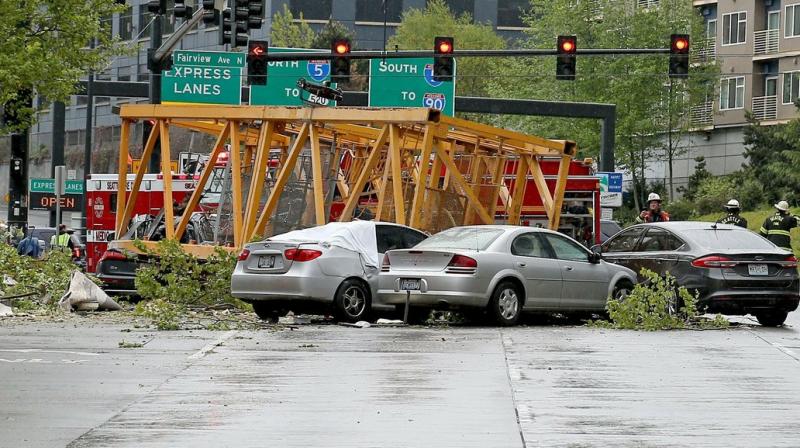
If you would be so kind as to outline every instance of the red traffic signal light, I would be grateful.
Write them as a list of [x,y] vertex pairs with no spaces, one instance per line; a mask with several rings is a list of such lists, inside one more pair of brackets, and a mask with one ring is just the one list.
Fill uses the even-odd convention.
[[434,39],[434,56],[433,79],[436,81],[452,81],[454,74],[454,62],[453,58],[454,46],[454,41],[453,37],[441,37],[441,36]]
[[685,34],[672,34],[670,38],[670,54],[668,75],[672,78],[684,78],[688,77],[689,65],[689,54],[690,46],[689,35]]
[[267,54],[267,50],[266,45],[259,42],[250,42],[249,47],[249,55],[257,57]]
[[569,54],[575,53],[576,49],[576,40],[574,36],[559,36],[559,51],[562,53],[571,53]]
[[340,83],[349,81],[350,75],[350,61],[349,54],[351,50],[351,43],[349,39],[335,39],[331,41],[331,52],[333,56],[331,59],[331,80],[334,82]]
[[268,41],[248,41],[248,48],[247,64],[248,85],[266,85],[267,79],[267,63],[266,59],[268,52]]
[[576,75],[576,60],[577,40],[576,36],[562,36],[557,36],[557,42],[556,79],[561,80],[574,80]]
[[673,34],[671,37],[671,53],[688,53],[689,49],[689,39],[688,35],[683,35]]
[[350,52],[350,45],[349,41],[345,40],[340,40],[342,41],[335,41],[333,47],[334,52],[337,54],[342,55],[346,54]]

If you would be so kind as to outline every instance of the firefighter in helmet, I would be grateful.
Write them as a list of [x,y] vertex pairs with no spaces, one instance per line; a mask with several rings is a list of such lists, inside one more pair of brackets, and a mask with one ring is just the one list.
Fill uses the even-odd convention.
[[790,230],[798,226],[798,222],[800,221],[800,217],[793,215],[789,212],[789,204],[784,199],[773,206],[778,210],[773,216],[767,218],[760,229],[759,233],[777,246],[791,252],[791,239]]
[[644,223],[665,222],[670,221],[669,214],[661,209],[662,198],[656,193],[650,193],[647,200],[648,208],[642,211],[636,219],[636,223]]
[[727,215],[717,221],[717,223],[724,224],[729,224],[745,228],[747,228],[747,220],[740,216],[740,212],[741,210],[739,202],[735,199],[730,199],[724,207],[727,213]]

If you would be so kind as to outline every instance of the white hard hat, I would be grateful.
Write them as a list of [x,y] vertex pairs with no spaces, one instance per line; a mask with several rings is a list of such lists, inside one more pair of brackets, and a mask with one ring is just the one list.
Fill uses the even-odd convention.
[[657,201],[661,202],[662,200],[658,194],[656,193],[650,193],[646,202]]
[[726,205],[727,208],[740,208],[740,204],[737,199],[732,199],[728,201]]
[[781,211],[788,211],[789,207],[789,205],[787,201],[783,200],[774,205],[775,208]]

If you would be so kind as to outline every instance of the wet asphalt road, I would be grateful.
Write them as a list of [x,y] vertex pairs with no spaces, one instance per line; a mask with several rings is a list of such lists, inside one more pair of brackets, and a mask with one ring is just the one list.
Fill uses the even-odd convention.
[[[351,328],[336,326],[303,326],[271,330],[218,332],[201,331],[153,332],[110,320],[75,317],[64,323],[32,323],[0,319],[0,447],[310,447],[416,447],[687,446],[798,447],[797,422],[800,412],[800,316],[793,312],[787,328],[767,329],[752,323],[725,331],[633,332],[562,326],[534,326],[505,329],[478,327],[424,328]],[[142,348],[119,348],[122,341],[144,344]]]

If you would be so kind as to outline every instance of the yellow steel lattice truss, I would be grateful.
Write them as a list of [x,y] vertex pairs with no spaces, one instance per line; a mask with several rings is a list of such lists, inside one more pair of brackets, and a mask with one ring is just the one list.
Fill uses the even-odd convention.
[[[571,158],[577,153],[574,142],[547,139],[442,115],[437,111],[423,108],[403,109],[172,105],[124,105],[121,109],[122,126],[119,159],[119,185],[125,185],[131,124],[143,120],[154,120],[156,124],[146,142],[131,191],[117,201],[116,235],[123,235],[131,220],[138,191],[156,143],[160,141],[164,185],[165,223],[173,223],[170,163],[171,154],[169,130],[172,125],[216,136],[209,162],[200,174],[199,186],[205,185],[219,156],[230,142],[232,247],[239,248],[252,239],[288,229],[280,226],[277,210],[292,181],[301,177],[307,180],[310,216],[292,225],[319,225],[328,222],[330,203],[335,191],[344,205],[337,219],[341,221],[352,219],[355,212],[368,209],[377,220],[395,222],[431,232],[458,225],[493,223],[498,201],[508,213],[507,223],[518,223],[528,178],[533,179],[551,228],[557,228]],[[554,191],[548,189],[539,162],[540,157],[561,157],[561,163]],[[191,214],[186,212],[174,225],[166,225],[166,237],[179,239],[186,230]],[[187,210],[194,210],[200,201],[203,189],[198,187],[191,196]],[[509,185],[502,181],[510,165],[516,167],[515,181]],[[201,256],[210,253],[210,248],[195,247],[192,251]]]

